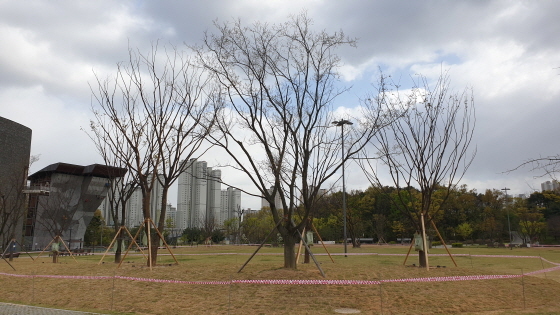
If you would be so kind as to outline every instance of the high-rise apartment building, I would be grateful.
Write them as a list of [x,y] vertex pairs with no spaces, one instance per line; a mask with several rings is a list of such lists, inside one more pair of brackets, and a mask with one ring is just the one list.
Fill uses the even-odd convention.
[[541,183],[541,190],[544,191],[551,191],[558,190],[560,187],[560,185],[558,181],[554,180],[552,181],[548,181]]
[[[126,205],[126,213],[127,217],[125,218],[126,226],[129,227],[135,227],[140,225],[144,220],[144,216],[142,206],[142,191],[140,187],[136,187],[134,191],[128,201]],[[153,221],[157,226],[159,219],[161,211],[161,204],[163,196],[163,188],[160,182],[156,181],[153,186],[150,199],[150,215]]]
[[221,191],[221,171],[207,166],[206,161],[199,161],[191,158],[185,171],[181,173],[178,179],[178,189],[176,223],[176,227],[181,230],[190,227],[203,227],[207,222],[211,222],[217,227],[223,224],[225,220],[235,215],[234,210],[240,207],[240,199],[241,194],[239,190],[231,188]]
[[195,159],[189,159],[187,168],[180,174],[178,179],[177,214],[177,228],[184,229],[190,227],[198,227],[202,226],[207,216],[207,190],[208,186],[207,173],[208,170],[206,161],[198,161]]
[[207,211],[206,218],[209,220],[213,220],[214,224],[221,225],[223,221],[220,214],[221,206],[221,170],[213,170],[210,166],[207,169],[207,174],[208,178],[207,183]]
[[240,211],[241,205],[241,191],[232,187],[229,187],[225,190],[221,190],[221,204],[219,220],[220,224],[222,224],[227,220],[238,216],[237,211]]
[[[283,209],[282,201],[281,200],[280,195],[278,192],[275,197],[275,201],[274,204],[277,210],[278,209]],[[262,198],[261,201],[261,209],[265,207],[270,208],[270,204],[266,199]],[[268,189],[269,194],[270,193],[273,191],[273,187],[272,187]]]

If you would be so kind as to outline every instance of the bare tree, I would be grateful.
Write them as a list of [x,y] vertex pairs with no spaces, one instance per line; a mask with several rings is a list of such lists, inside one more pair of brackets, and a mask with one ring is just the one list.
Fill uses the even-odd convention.
[[[201,63],[211,71],[222,92],[214,100],[225,106],[215,128],[219,134],[210,136],[213,143],[226,151],[232,159],[231,167],[247,175],[258,191],[251,194],[265,199],[270,205],[270,210],[279,232],[284,241],[284,267],[296,269],[296,257],[294,247],[316,201],[321,187],[342,168],[339,154],[341,150],[340,131],[327,128],[335,120],[333,116],[333,102],[344,90],[337,87],[339,58],[335,53],[336,48],[347,45],[354,46],[356,42],[341,32],[330,34],[325,31],[318,32],[312,31],[312,22],[304,13],[290,18],[286,23],[275,25],[256,23],[250,26],[243,26],[240,21],[222,24],[215,23],[217,34],[206,34],[202,47],[195,47]],[[376,119],[344,129],[348,132],[344,160],[351,158],[376,131],[383,117],[380,111],[373,110]],[[278,195],[281,204],[274,203]],[[298,209],[299,200],[303,206]]]
[[[214,111],[210,108],[208,99],[204,93],[210,91],[207,78],[202,70],[193,66],[188,57],[174,47],[159,54],[157,43],[147,55],[137,51],[129,50],[129,61],[125,64],[118,64],[116,77],[112,80],[97,80],[96,91],[93,91],[98,106],[93,107],[95,118],[91,125],[93,136],[108,145],[115,156],[121,160],[134,175],[142,192],[142,206],[146,225],[150,220],[157,221],[159,231],[164,230],[168,189],[186,167],[187,161],[199,150],[204,139],[210,128]],[[163,186],[163,195],[159,209],[151,209],[151,193],[157,181]],[[148,264],[155,264],[160,235],[154,234],[152,238],[152,249]]]
[[20,232],[22,227],[21,223],[26,211],[26,198],[23,192],[27,183],[27,177],[29,166],[38,159],[38,156],[31,156],[29,165],[26,161],[21,161],[19,168],[16,161],[15,167],[6,169],[13,170],[5,176],[0,183],[0,233],[2,246],[8,245],[12,240],[21,235],[18,231]]
[[[49,234],[51,239],[58,245],[59,240],[63,241],[63,236],[68,238],[69,247],[71,247],[72,237],[72,231],[79,223],[79,221],[82,217],[79,210],[80,204],[80,185],[76,178],[71,178],[58,182],[54,182],[50,184],[49,196],[39,196],[38,202],[38,206],[40,210],[37,214],[36,229],[45,231]],[[57,254],[58,250],[53,250],[53,263],[57,263]]]
[[[449,76],[444,72],[433,86],[429,85],[426,78],[420,77],[409,93],[400,93],[382,74],[374,100],[379,104],[390,103],[394,106],[408,109],[404,115],[378,133],[371,143],[377,152],[378,158],[389,173],[398,193],[399,206],[415,225],[416,230],[422,232],[424,248],[426,248],[425,227],[441,210],[440,203],[446,199],[451,189],[457,185],[474,159],[476,149],[471,152],[470,148],[475,124],[474,99],[469,88],[457,93],[449,89]],[[360,161],[373,187],[384,187],[378,174],[384,174],[377,167],[377,160],[364,159]],[[427,253],[422,249],[419,253],[419,265],[427,266]],[[414,187],[418,187],[420,194],[420,200],[414,201]],[[442,191],[438,201],[433,200],[437,190]]]
[[[120,233],[117,237],[117,244],[114,257],[114,263],[120,263],[122,252],[122,241],[126,236],[126,232],[124,228],[126,224],[127,217],[126,210],[126,204],[138,186],[137,183],[137,173],[133,172],[126,172],[124,175],[120,172],[113,174],[108,174],[112,180],[106,196],[109,213],[115,226],[115,233]],[[100,134],[88,134],[88,135],[95,145],[99,153],[103,159],[106,165],[114,166],[118,168],[109,170],[116,173],[119,169],[125,169],[129,166],[126,161],[131,161],[133,156],[131,150],[123,150],[122,153],[127,153],[129,156],[121,155],[117,155],[120,151],[109,145],[112,142],[105,142]],[[93,131],[98,131],[98,129],[92,128]],[[119,146],[125,143],[118,143]],[[116,228],[118,225],[120,228]]]

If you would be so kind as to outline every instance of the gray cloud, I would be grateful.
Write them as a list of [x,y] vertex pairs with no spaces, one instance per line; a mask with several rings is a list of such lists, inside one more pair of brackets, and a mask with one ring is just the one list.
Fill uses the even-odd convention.
[[[387,1],[352,0],[348,1],[201,1],[61,1],[57,2],[31,1],[20,2],[0,1],[0,115],[33,128],[33,154],[41,153],[42,157],[36,168],[57,162],[89,164],[99,162],[96,152],[80,128],[89,126],[91,95],[88,83],[94,83],[93,70],[102,77],[115,73],[116,63],[126,60],[129,46],[144,51],[156,40],[165,45],[198,44],[206,31],[213,31],[213,21],[226,22],[238,18],[245,23],[260,21],[271,23],[283,22],[290,14],[298,14],[304,10],[314,21],[317,30],[344,31],[347,35],[358,39],[358,47],[339,50],[344,66],[341,70],[345,83],[355,87],[338,100],[337,105],[349,107],[368,92],[378,73],[378,67],[407,85],[414,74],[420,73],[433,80],[443,69],[449,69],[454,88],[472,87],[475,93],[477,112],[477,127],[475,139],[478,150],[477,158],[464,179],[470,187],[479,189],[511,187],[513,193],[525,193],[545,179],[533,179],[534,174],[524,170],[506,174],[501,173],[532,157],[558,153],[556,136],[560,131],[556,121],[559,116],[560,78],[560,40],[558,36],[560,1]],[[366,188],[365,179],[348,183],[351,188]],[[247,206],[258,207],[258,203],[253,202]]]

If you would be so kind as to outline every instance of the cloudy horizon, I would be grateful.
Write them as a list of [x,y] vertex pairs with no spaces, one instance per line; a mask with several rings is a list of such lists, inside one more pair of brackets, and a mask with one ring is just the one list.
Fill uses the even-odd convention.
[[[215,32],[213,22],[222,23],[239,19],[244,25],[256,22],[283,23],[289,16],[305,12],[314,22],[314,30],[340,31],[357,40],[357,48],[346,47],[338,51],[341,61],[341,84],[352,88],[334,102],[338,112],[350,111],[359,104],[359,99],[370,93],[379,76],[379,69],[406,84],[418,73],[433,81],[443,71],[449,71],[452,88],[458,91],[471,87],[474,93],[477,123],[473,143],[477,150],[477,156],[461,182],[478,191],[508,187],[510,194],[527,194],[540,189],[540,183],[551,179],[527,168],[507,172],[528,159],[559,154],[555,140],[560,131],[558,101],[560,97],[560,41],[558,37],[560,1],[382,1],[357,0],[345,1],[320,0],[310,1],[119,1],[35,1],[17,2],[0,0],[0,37],[3,47],[0,51],[0,115],[33,129],[32,154],[42,156],[32,167],[31,173],[56,162],[86,165],[102,162],[85,131],[93,118],[91,85],[95,87],[95,73],[102,78],[116,74],[116,64],[127,60],[129,47],[147,52],[154,42],[180,47],[200,44],[205,32]],[[347,174],[348,189],[366,189],[369,185],[356,166],[349,165]],[[241,205],[246,208],[260,208],[259,198],[244,198]],[[223,178],[250,191],[251,186],[245,178]],[[202,156],[212,167],[218,162],[213,156]]]

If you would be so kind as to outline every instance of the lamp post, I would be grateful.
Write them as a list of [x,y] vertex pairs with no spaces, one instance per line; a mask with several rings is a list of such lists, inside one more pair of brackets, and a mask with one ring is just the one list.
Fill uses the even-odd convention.
[[345,178],[345,169],[344,146],[344,125],[352,125],[353,123],[347,120],[341,119],[341,120],[332,122],[336,127],[341,127],[341,131],[342,153],[342,173],[343,195],[343,225],[344,249],[345,257],[347,257],[347,216],[346,201]]
[[506,187],[502,189],[505,193],[505,203],[507,214],[508,224],[508,228],[510,244],[512,242],[512,238],[511,229],[509,212],[508,201],[508,196],[507,191],[510,190],[510,189]]

